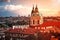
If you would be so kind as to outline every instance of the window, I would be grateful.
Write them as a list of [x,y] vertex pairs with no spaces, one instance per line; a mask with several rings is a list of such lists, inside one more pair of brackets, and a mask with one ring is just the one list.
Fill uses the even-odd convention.
[[35,24],[35,21],[33,19],[33,24]]
[[39,24],[39,20],[38,19],[37,24]]
[[40,27],[37,28],[40,29]]
[[37,27],[34,28],[37,29]]

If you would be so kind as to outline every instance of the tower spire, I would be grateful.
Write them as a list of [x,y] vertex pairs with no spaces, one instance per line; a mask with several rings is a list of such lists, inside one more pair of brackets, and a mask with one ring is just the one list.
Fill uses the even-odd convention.
[[34,6],[33,4],[32,12],[30,13],[34,13],[35,9],[34,11]]
[[36,8],[34,9],[39,9],[37,7],[37,3],[36,5]]
[[36,4],[35,12],[39,12],[38,9],[37,5]]
[[34,4],[33,6],[33,11],[34,9]]

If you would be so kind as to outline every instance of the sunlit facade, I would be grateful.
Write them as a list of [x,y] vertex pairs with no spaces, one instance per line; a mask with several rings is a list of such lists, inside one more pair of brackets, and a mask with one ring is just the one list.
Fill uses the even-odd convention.
[[39,25],[43,22],[42,17],[42,16],[39,11],[37,5],[36,5],[35,9],[33,5],[33,7],[30,18],[30,26],[35,26]]

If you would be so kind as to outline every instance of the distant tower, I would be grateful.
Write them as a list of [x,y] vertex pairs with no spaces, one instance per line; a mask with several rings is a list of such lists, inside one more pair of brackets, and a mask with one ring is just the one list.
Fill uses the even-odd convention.
[[37,5],[36,6],[34,9],[34,5],[31,13],[30,22],[30,26],[36,26],[40,25],[40,22],[42,21],[40,21],[42,17],[40,17],[40,16]]

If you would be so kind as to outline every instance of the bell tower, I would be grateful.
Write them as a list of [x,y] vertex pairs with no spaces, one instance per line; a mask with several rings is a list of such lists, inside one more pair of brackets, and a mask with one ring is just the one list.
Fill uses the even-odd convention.
[[39,12],[38,9],[37,5],[36,4],[35,12]]
[[35,9],[34,6],[33,6],[30,19],[30,26],[38,26],[40,23],[40,17],[37,5],[36,5]]

